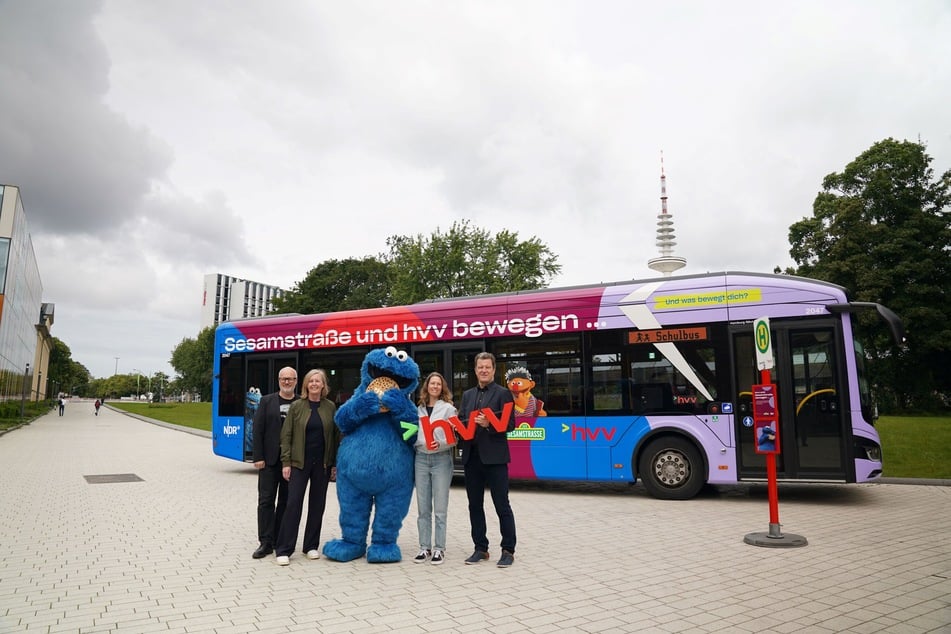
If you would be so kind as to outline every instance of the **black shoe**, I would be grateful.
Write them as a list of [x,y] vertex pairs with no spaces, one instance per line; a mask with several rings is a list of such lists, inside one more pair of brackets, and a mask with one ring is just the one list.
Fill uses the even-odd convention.
[[489,553],[487,552],[476,549],[464,562],[468,565],[474,565],[486,560],[489,558]]
[[505,568],[509,567],[513,564],[514,560],[514,554],[506,550],[503,550],[500,558],[497,563],[497,567],[501,568]]
[[263,558],[268,555],[274,552],[273,547],[265,544],[261,544],[253,553],[252,556],[254,559],[258,559]]

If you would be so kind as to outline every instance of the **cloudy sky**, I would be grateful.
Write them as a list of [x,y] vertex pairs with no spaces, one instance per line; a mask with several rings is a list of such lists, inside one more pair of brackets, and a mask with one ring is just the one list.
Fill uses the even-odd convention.
[[44,300],[57,305],[53,332],[93,374],[173,372],[168,362],[175,344],[199,332],[203,274],[220,272],[289,288],[321,261],[385,252],[387,236],[429,234],[464,219],[490,231],[509,230],[548,244],[564,268],[554,286],[653,276],[646,260],[659,255],[655,245],[661,151],[678,244],[674,253],[687,258],[685,273],[730,269],[765,271],[790,264],[787,227],[810,213],[822,180],[883,138],[925,141],[937,172],[951,168],[951,2],[945,0],[746,2],[595,0],[364,1],[0,0],[0,183],[20,186],[44,286]]

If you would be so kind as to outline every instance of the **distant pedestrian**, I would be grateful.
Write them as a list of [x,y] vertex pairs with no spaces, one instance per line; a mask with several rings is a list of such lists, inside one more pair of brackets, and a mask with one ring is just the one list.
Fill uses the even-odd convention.
[[58,401],[59,412],[59,416],[63,416],[64,414],[65,406],[65,402],[64,398],[60,397]]
[[102,403],[99,399],[97,399],[94,404],[95,410],[95,414],[97,417]]

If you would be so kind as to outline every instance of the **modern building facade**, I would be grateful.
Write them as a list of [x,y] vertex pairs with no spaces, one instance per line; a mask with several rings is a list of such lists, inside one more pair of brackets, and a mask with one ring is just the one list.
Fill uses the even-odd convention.
[[284,294],[284,290],[278,287],[242,279],[218,273],[205,275],[201,320],[201,329],[217,326],[219,323],[244,318],[264,316],[273,310],[272,300]]
[[44,312],[42,284],[24,209],[18,187],[0,184],[0,401],[19,399],[37,400],[46,396],[43,377],[46,373],[51,345],[49,330],[53,320],[52,304],[47,304]]

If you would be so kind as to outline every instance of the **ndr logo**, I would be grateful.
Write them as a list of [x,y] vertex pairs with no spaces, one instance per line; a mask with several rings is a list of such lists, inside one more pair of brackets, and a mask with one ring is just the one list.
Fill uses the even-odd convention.
[[224,426],[222,431],[225,436],[233,436],[238,435],[239,431],[238,427],[234,425],[229,424]]

